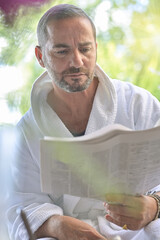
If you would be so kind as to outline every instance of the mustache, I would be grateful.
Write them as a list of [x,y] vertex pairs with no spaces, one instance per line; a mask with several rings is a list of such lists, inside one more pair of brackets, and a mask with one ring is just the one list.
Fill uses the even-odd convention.
[[88,70],[82,67],[80,68],[79,68],[72,67],[62,72],[63,75],[77,73],[82,73],[87,74],[88,72]]

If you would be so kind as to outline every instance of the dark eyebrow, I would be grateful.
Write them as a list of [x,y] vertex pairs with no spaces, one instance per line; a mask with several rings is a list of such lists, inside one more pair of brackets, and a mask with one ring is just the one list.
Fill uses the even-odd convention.
[[80,43],[79,45],[80,47],[83,46],[81,47],[86,46],[92,45],[92,42],[83,42],[85,43]]
[[[56,44],[52,47],[55,48],[70,48],[70,46],[66,44],[60,43],[58,44]],[[79,45],[80,47],[92,45],[92,42],[86,42],[82,43],[79,43]]]
[[52,47],[54,48],[69,48],[69,45],[65,44],[57,44]]

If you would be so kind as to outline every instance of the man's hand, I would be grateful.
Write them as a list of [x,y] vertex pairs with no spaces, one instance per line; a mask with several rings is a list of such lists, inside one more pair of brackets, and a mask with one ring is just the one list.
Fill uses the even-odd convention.
[[92,227],[88,224],[84,222],[74,218],[67,216],[62,216],[54,215],[47,220],[36,232],[35,235],[36,238],[47,237],[52,237],[57,239],[58,240],[108,240],[105,238]]
[[157,210],[157,205],[156,200],[148,196],[143,195],[139,196],[124,195],[118,194],[110,194],[106,196],[107,203],[105,205],[107,212],[106,219],[111,222],[122,227],[126,224],[128,229],[133,230],[137,230],[142,228],[152,221],[155,218]]

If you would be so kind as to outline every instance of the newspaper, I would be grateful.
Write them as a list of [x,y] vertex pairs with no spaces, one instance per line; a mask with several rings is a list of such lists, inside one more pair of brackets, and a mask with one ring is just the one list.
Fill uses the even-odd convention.
[[160,126],[151,129],[140,131],[133,131],[123,126],[116,124],[116,125],[105,127],[91,134],[85,136],[73,138],[58,138],[46,137],[41,140],[41,187],[43,192],[54,194],[54,196],[58,198],[63,194],[68,194],[81,197],[94,198],[101,200],[105,200],[105,196],[109,193],[139,194],[143,194],[156,186],[160,184]]

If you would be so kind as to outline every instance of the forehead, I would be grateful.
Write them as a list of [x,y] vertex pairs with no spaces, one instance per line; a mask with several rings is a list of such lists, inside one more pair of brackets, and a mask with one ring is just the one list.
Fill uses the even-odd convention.
[[69,18],[58,20],[50,20],[47,25],[47,27],[48,39],[54,41],[72,41],[72,39],[78,39],[81,41],[94,41],[94,36],[92,26],[90,22],[87,18],[79,17],[72,17],[74,18]]

